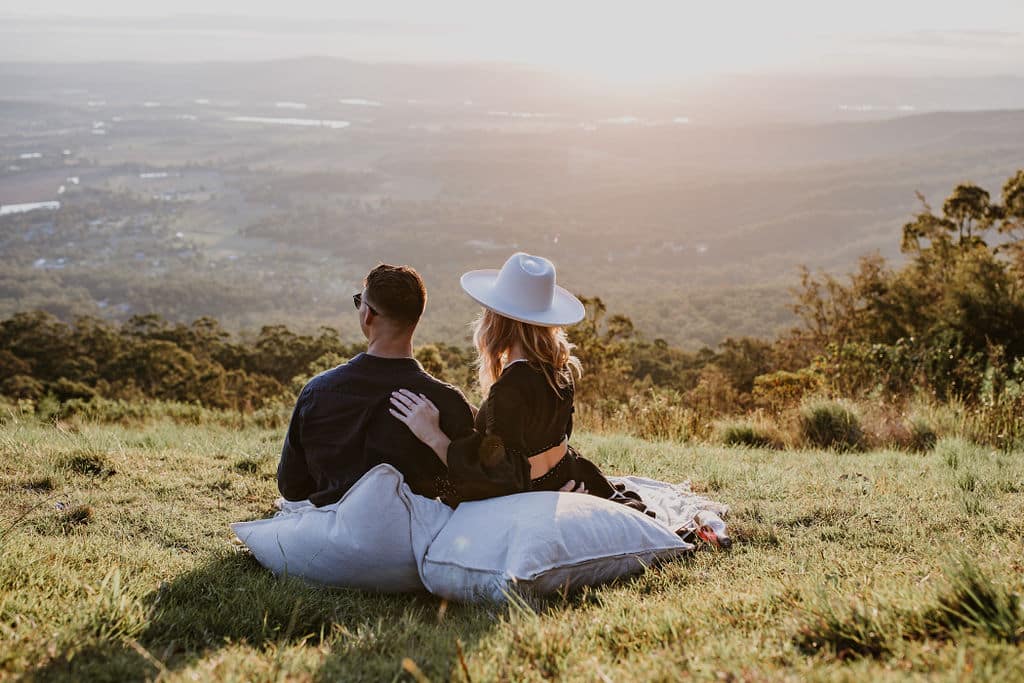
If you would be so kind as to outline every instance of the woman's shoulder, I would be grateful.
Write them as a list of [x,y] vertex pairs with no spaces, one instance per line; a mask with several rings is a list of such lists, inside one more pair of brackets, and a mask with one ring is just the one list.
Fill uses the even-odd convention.
[[[490,388],[493,392],[496,388],[499,392],[508,391],[517,391],[521,393],[537,391],[546,393],[553,391],[543,370],[539,365],[526,361],[519,361],[507,365],[501,375]],[[561,392],[561,398],[571,397],[573,393],[573,387],[571,386]]]
[[504,367],[501,374],[494,384],[500,384],[513,385],[544,378],[544,374],[540,366],[529,361],[524,360],[513,362]]

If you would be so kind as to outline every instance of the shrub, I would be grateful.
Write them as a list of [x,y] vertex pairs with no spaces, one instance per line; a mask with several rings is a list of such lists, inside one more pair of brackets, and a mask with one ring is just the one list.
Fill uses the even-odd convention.
[[871,447],[890,447],[912,452],[927,452],[933,449],[937,441],[937,434],[926,419],[920,416],[909,418],[891,406],[884,406],[880,409],[868,407],[864,414],[864,432],[869,436],[867,445]]
[[809,393],[817,390],[820,385],[820,378],[812,368],[805,368],[797,372],[791,372],[782,370],[758,376],[754,379],[753,396],[755,401],[759,406],[776,411],[797,405]]
[[844,403],[825,400],[814,400],[803,405],[799,415],[799,423],[800,435],[806,444],[819,448],[846,451],[861,450],[864,445],[864,434],[857,414]]
[[64,533],[69,533],[81,526],[88,524],[93,518],[94,513],[92,507],[88,505],[76,505],[64,511],[60,517],[59,522],[59,528]]
[[1024,420],[1020,419],[1024,411],[1024,399],[1018,397],[985,405],[973,412],[966,426],[965,434],[975,442],[987,444],[1008,451],[1020,448],[1024,443]]
[[853,601],[848,609],[837,608],[831,601],[821,599],[817,608],[809,609],[810,619],[797,630],[794,640],[799,650],[806,654],[815,654],[824,650],[840,660],[863,658],[880,658],[892,653],[892,642],[898,639],[895,635],[898,626],[887,611],[867,605],[860,601]]
[[977,458],[982,449],[965,439],[957,437],[944,438],[938,442],[935,448],[935,454],[952,470],[958,470],[961,465],[968,464]]
[[101,452],[89,449],[84,449],[75,452],[62,459],[61,464],[67,469],[74,473],[94,477],[108,477],[116,474],[116,470],[111,466],[105,454]]
[[8,378],[4,381],[0,387],[0,391],[6,396],[16,399],[26,399],[37,400],[43,396],[45,389],[41,382],[30,376],[18,374]]
[[650,389],[633,396],[625,403],[614,400],[577,403],[575,417],[577,426],[588,430],[625,433],[645,439],[682,441],[693,438],[701,438],[707,435],[705,427],[707,423],[701,414],[685,406],[677,391]]
[[51,389],[56,396],[61,401],[66,401],[72,399],[83,399],[87,400],[96,396],[96,391],[84,383],[71,380],[64,378],[60,378],[52,385]]
[[724,421],[715,426],[720,442],[727,446],[744,446],[754,448],[778,448],[782,446],[780,437],[777,431],[771,426],[758,424],[750,421]]
[[708,366],[701,370],[696,386],[686,393],[685,397],[686,403],[698,412],[707,415],[722,415],[744,407],[741,395],[733,386],[727,374],[716,366]]
[[915,417],[908,420],[909,425],[910,439],[908,446],[910,450],[917,452],[928,452],[935,448],[938,440],[938,434],[927,421],[920,417]]
[[998,584],[968,558],[962,556],[957,565],[947,570],[948,588],[938,596],[936,605],[924,613],[927,636],[952,639],[957,631],[971,631],[983,634],[993,639],[1016,643],[1024,642],[1024,613],[1021,609],[1019,597],[1006,588]]
[[447,366],[437,346],[433,344],[426,344],[416,349],[414,355],[416,359],[422,366],[426,372],[443,381],[449,381],[446,376]]
[[56,481],[53,476],[45,475],[39,475],[37,476],[32,476],[18,480],[17,484],[20,488],[31,491],[44,492],[48,492],[55,489],[57,485]]
[[60,417],[61,411],[61,405],[59,400],[52,393],[48,393],[35,402],[35,414],[38,419],[44,421],[54,421]]
[[311,379],[317,375],[345,363],[348,359],[335,352],[328,352],[311,362],[307,367],[305,371],[292,378],[289,387],[289,396],[297,396]]

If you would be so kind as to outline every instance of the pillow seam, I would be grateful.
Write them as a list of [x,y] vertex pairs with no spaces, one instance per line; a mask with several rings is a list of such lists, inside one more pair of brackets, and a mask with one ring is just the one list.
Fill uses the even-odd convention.
[[[601,560],[611,560],[629,557],[635,557],[639,555],[670,550],[688,551],[693,547],[674,546],[662,546],[651,548],[646,548],[641,551],[630,551],[607,555],[595,555],[567,564],[552,564],[540,569],[531,572],[531,576],[534,577],[554,569],[577,567],[589,563]],[[491,569],[463,565],[453,561],[436,560],[429,557],[429,551],[423,562],[441,566],[455,567],[464,570],[499,575],[509,575],[508,570]]]

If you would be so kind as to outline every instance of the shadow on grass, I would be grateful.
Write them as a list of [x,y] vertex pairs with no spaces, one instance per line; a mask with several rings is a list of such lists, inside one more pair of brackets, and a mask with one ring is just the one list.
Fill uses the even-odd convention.
[[[271,669],[301,656],[303,648],[318,648],[322,655],[316,680],[392,680],[401,670],[403,658],[409,657],[432,679],[447,680],[458,665],[457,642],[469,649],[498,623],[494,613],[482,608],[447,605],[440,620],[441,600],[427,593],[391,595],[315,586],[293,578],[277,578],[258,564],[250,555],[231,551],[181,575],[136,602],[147,617],[136,619],[135,627],[97,638],[95,627],[71,633],[54,658],[28,674],[28,680],[41,681],[63,680],[138,681],[155,679],[162,668],[178,671],[233,645],[250,646],[255,652],[250,670]],[[107,618],[94,615],[93,623]]]
[[87,681],[112,682],[142,680],[153,680],[159,672],[158,667],[146,659],[142,653],[129,648],[119,642],[102,642],[75,649],[73,655],[66,653],[49,661],[43,666],[27,673],[23,681]]
[[410,657],[430,676],[446,677],[457,660],[457,640],[469,648],[495,625],[494,617],[478,607],[446,606],[443,620],[439,620],[440,599],[426,593],[397,595],[375,594],[352,590],[314,586],[294,578],[277,578],[258,564],[249,554],[233,553],[219,557],[165,585],[147,598],[152,607],[151,619],[138,641],[171,669],[181,668],[230,643],[244,643],[258,650],[281,649],[302,644],[329,646],[319,679],[326,680],[391,680],[400,669],[403,657]]
[[[401,676],[403,660],[408,658],[431,680],[462,680],[461,650],[468,658],[482,640],[508,620],[510,606],[448,604],[428,593],[391,595],[315,586],[294,578],[276,578],[247,554],[232,551],[221,554],[142,597],[84,617],[82,628],[69,631],[57,656],[29,674],[29,680],[87,680],[114,681],[153,680],[164,668],[175,672],[210,658],[227,647],[244,660],[247,673],[264,671],[271,678],[297,668],[294,673],[307,673],[312,665],[315,681],[412,680],[408,675]],[[601,591],[585,590],[523,602],[518,620],[602,604]],[[643,576],[624,579],[620,582],[648,584],[655,593],[665,589],[660,571]]]

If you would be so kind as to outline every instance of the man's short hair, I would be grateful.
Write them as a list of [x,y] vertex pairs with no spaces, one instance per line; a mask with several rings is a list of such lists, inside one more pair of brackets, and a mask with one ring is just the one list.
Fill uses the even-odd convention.
[[367,303],[380,314],[402,325],[411,327],[417,324],[425,308],[427,293],[422,279],[416,270],[409,266],[394,266],[386,264],[380,264],[371,270],[364,280]]

